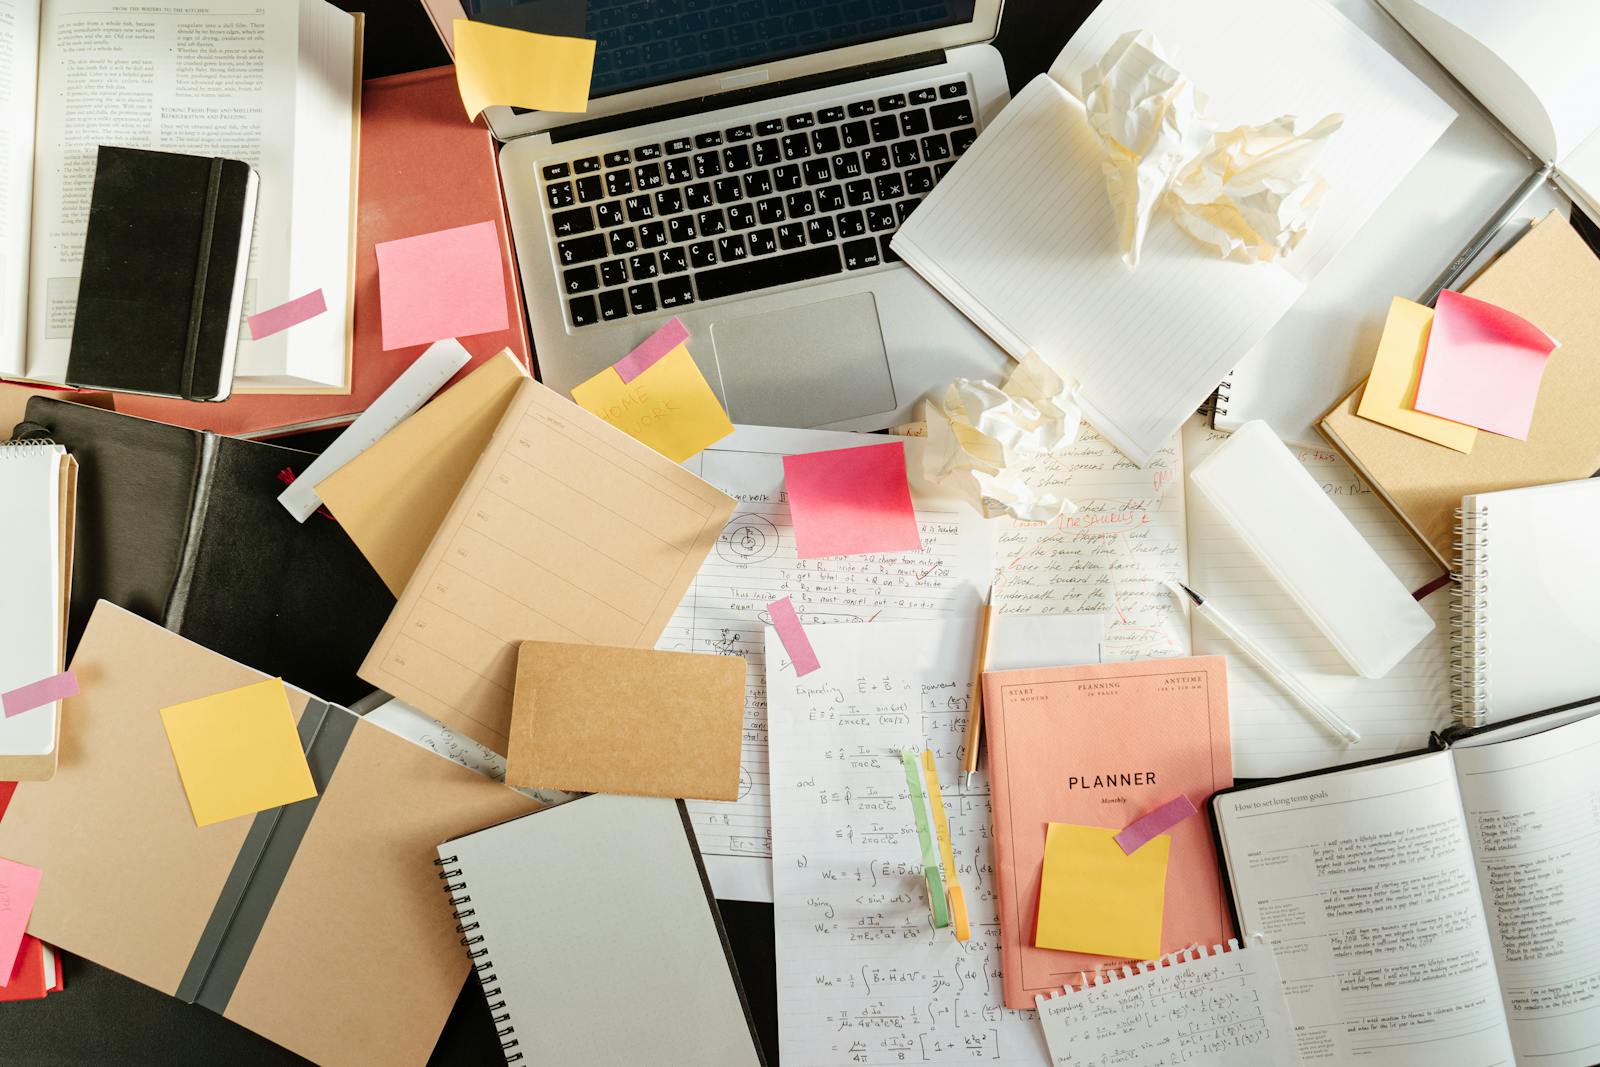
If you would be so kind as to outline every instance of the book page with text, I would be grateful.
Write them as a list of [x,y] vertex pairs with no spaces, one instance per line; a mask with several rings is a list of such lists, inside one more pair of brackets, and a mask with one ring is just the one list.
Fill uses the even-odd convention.
[[1358,1062],[1376,1067],[1451,1067],[1509,1063],[1513,1056],[1451,756],[1442,752],[1300,778],[1224,795],[1214,805],[1242,932],[1273,941],[1305,1062]]
[[1518,1061],[1549,1067],[1583,1067],[1600,1061],[1600,915],[1594,907],[1596,883],[1600,878],[1600,787],[1593,772],[1600,753],[1600,718],[1592,717],[1514,741],[1453,750],[1501,990]]
[[0,0],[0,375],[21,376],[25,369],[26,310],[29,234],[29,211],[32,191],[33,131],[36,98],[37,50],[40,0]]
[[[264,294],[278,292],[288,263],[294,147],[294,109],[282,105],[296,97],[298,4],[267,4],[259,0],[206,0],[189,3],[120,3],[103,0],[44,0],[39,52],[40,97],[36,127],[31,266],[29,274],[27,368],[29,377],[61,381],[66,368],[99,144],[229,157],[247,162],[260,173],[261,186],[244,301],[247,315]],[[285,334],[254,343],[241,336],[237,373],[262,373],[263,362],[283,359]]]

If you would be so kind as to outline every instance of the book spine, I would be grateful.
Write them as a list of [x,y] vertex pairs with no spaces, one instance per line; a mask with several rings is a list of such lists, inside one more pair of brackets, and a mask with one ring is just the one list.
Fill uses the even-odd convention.
[[1489,642],[1487,606],[1489,567],[1488,549],[1490,522],[1487,507],[1457,509],[1450,614],[1451,636],[1451,679],[1452,703],[1456,720],[1466,727],[1482,726],[1488,721],[1488,648]]
[[1041,1005],[1062,996],[1069,996],[1094,986],[1105,985],[1120,979],[1127,979],[1166,966],[1179,966],[1183,963],[1242,950],[1238,938],[1230,938],[1226,945],[1214,944],[1207,950],[1204,946],[1194,945],[1189,948],[1168,954],[1158,959],[1123,965],[1119,967],[1102,967],[1092,973],[1084,972],[1079,974],[1080,982],[1078,986],[1068,986],[1057,992],[1052,992],[1050,996],[1038,995],[1035,1001]]
[[499,985],[480,924],[476,919],[471,897],[457,856],[447,856],[432,861],[440,870],[438,874],[457,922],[456,930],[484,992],[507,1064],[517,1063],[525,1058],[519,1049],[509,1010]]

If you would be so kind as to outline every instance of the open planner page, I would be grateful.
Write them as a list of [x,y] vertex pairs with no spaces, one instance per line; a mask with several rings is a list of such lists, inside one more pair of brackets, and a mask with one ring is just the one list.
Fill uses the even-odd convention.
[[[1190,492],[1187,503],[1191,585],[1306,684],[1361,734],[1362,741],[1352,746],[1325,730],[1205,618],[1193,617],[1194,653],[1227,655],[1235,769],[1238,778],[1274,777],[1422,749],[1431,732],[1450,725],[1448,589],[1437,590],[1421,602],[1435,621],[1435,629],[1383,679],[1359,677],[1201,492]],[[1407,589],[1418,589],[1439,574],[1438,566],[1340,457],[1328,450],[1294,448],[1296,456]],[[1228,436],[1191,419],[1184,432],[1184,465],[1189,470],[1212,454]]]
[[1451,755],[1443,752],[1292,780],[1224,795],[1214,806],[1242,929],[1272,940],[1306,1063],[1360,1063],[1378,1067],[1452,1067],[1511,1063],[1512,1051]]
[[920,480],[922,440],[906,440],[908,467],[923,551],[798,560],[784,485],[783,455],[861,446],[861,434],[759,427],[742,427],[687,462],[686,467],[739,502],[657,645],[661,649],[743,656],[748,670],[739,798],[734,801],[686,801],[712,887],[720,898],[772,901],[766,673],[764,635],[770,601],[788,596],[808,630],[820,624],[975,616],[988,576],[992,550],[984,520],[961,502]]
[[1024,475],[1030,485],[1055,491],[1071,500],[1078,510],[1044,523],[995,519],[998,528],[992,604],[998,614],[1101,614],[1105,623],[1103,661],[1190,654],[1189,626],[1182,610],[1161,584],[1165,579],[1184,581],[1188,572],[1182,446],[1176,435],[1155,451],[1143,468],[1137,467],[1091,427],[1084,424],[1076,441],[1059,453],[1028,459]]
[[1600,788],[1594,772],[1600,753],[1600,718],[1592,717],[1511,742],[1473,747],[1462,743],[1452,750],[1505,1007],[1518,1062],[1551,1067],[1579,1067],[1600,1062],[1600,914],[1595,907],[1596,884],[1600,882]]
[[[1003,1009],[988,781],[983,770],[963,785],[959,756],[965,733],[975,624],[969,619],[811,628],[810,637],[821,668],[799,679],[777,654],[767,657],[772,749],[776,953],[781,1062],[787,1067],[997,1062],[1048,1063],[1035,1013]],[[970,940],[958,943],[951,929],[933,929],[901,749],[932,749],[948,818],[951,843],[970,919]]]

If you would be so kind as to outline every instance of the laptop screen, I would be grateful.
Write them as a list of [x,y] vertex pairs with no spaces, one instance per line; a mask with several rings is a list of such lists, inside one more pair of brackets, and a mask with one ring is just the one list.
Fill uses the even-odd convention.
[[597,42],[590,97],[635,90],[673,81],[969,22],[973,17],[975,0],[634,0],[463,0],[472,19],[538,32],[594,38]]

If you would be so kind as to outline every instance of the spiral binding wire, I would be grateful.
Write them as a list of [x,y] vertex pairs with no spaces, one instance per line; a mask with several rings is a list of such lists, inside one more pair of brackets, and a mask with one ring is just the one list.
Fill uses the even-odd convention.
[[1466,726],[1482,726],[1487,720],[1489,634],[1486,601],[1490,571],[1488,558],[1489,516],[1486,507],[1474,510],[1456,509],[1456,526],[1453,551],[1457,566],[1452,587],[1450,614],[1451,634],[1451,681],[1452,701],[1458,720]]
[[34,454],[44,450],[59,450],[59,446],[50,438],[35,438],[29,439],[0,442],[0,458],[18,458],[23,455]]
[[[1051,1000],[1090,988],[1109,984],[1117,980],[1130,978],[1167,966],[1175,967],[1187,962],[1242,950],[1238,938],[1230,938],[1226,945],[1216,944],[1209,946],[1197,945],[1165,955],[1158,959],[1123,965],[1119,967],[1099,967],[1093,972],[1081,972],[1082,985],[1076,989],[1064,988],[1059,991],[1052,991],[1048,997],[1040,996],[1038,1000]],[[1255,944],[1255,934],[1250,943]]]
[[1211,414],[1213,419],[1219,416],[1227,415],[1233,381],[1231,371],[1228,376],[1223,378],[1214,392],[1211,404]]
[[524,1059],[524,1053],[517,1051],[519,1045],[492,961],[487,958],[488,950],[478,922],[460,868],[451,866],[458,863],[458,856],[448,856],[434,860],[434,865],[441,868],[438,876],[444,883],[443,888],[449,895],[449,902],[458,921],[456,929],[484,991],[507,1063],[516,1063]]

